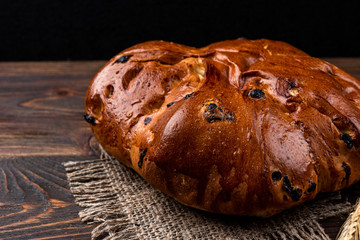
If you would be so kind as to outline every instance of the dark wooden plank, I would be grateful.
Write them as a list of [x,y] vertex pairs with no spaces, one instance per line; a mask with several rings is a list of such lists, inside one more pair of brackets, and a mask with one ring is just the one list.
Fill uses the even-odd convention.
[[[0,63],[0,107],[1,111],[0,122],[0,239],[89,239],[92,227],[80,222],[78,215],[79,208],[75,204],[68,185],[62,163],[69,160],[78,161],[97,157],[90,149],[88,142],[91,136],[91,131],[83,120],[83,105],[85,92],[92,77],[106,61],[93,61],[91,62],[36,62]],[[360,58],[331,58],[326,60],[334,64],[360,79]],[[337,233],[346,216],[328,219],[321,222],[331,239],[335,239]],[[354,202],[351,189],[344,193]]]
[[360,58],[326,58],[323,60],[325,60],[333,64],[351,75],[359,80],[360,80]]
[[9,156],[31,156],[42,155],[46,156],[69,155],[77,156],[90,153],[86,143],[89,133],[89,128],[83,121],[83,111],[84,96],[87,86],[94,75],[104,62],[64,62],[58,63],[54,62],[26,63],[0,63],[0,108],[2,113],[0,117],[0,152],[2,157]]
[[83,105],[85,91],[92,77],[104,62],[98,61],[96,62],[50,62],[28,63],[0,63],[0,108],[2,113],[0,117],[0,239],[89,239],[92,228],[81,222],[78,216],[79,207],[75,203],[69,188],[62,163],[69,160],[78,161],[96,157],[89,148],[88,141],[92,133],[83,119]]
[[85,224],[81,223],[77,213],[81,209],[74,204],[74,200],[69,188],[63,167],[61,163],[65,161],[85,159],[84,157],[62,156],[51,157],[37,156],[29,156],[27,157],[17,157],[1,158],[0,163],[0,239],[27,239],[41,237],[61,237],[65,235],[77,237],[85,237],[89,238],[90,234],[91,228]]

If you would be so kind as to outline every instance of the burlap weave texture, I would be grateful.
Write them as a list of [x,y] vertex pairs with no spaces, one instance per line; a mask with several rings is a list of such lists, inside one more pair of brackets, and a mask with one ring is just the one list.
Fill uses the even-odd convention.
[[76,203],[84,209],[79,214],[82,220],[90,224],[97,224],[92,233],[92,239],[329,239],[320,225],[318,220],[342,214],[348,214],[351,210],[351,204],[341,198],[339,193],[324,196],[313,201],[291,209],[268,219],[217,215],[190,208],[180,204],[151,186],[133,171],[127,168],[104,152],[99,159],[65,163],[65,167],[72,192],[75,198]]

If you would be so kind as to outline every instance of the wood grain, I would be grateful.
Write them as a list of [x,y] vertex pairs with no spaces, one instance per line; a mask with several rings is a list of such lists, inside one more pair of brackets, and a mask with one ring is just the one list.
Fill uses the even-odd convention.
[[[85,92],[91,79],[105,61],[93,61],[89,62],[10,62],[0,63],[0,212],[0,239],[90,239],[90,234],[92,227],[80,222],[78,215],[79,209],[74,202],[73,196],[71,195],[62,163],[66,161],[79,161],[98,157],[91,150],[88,142],[91,136],[87,123],[83,121],[83,105]],[[360,58],[330,58],[326,60],[334,64],[360,79]],[[331,238],[335,239],[337,232],[347,216],[322,221],[322,225]],[[357,197],[352,194],[360,189],[345,190],[345,195],[353,200]]]
[[99,60],[98,62],[49,62],[27,63],[0,63],[0,107],[1,111],[0,122],[0,239],[89,239],[92,227],[80,222],[78,215],[79,207],[77,207],[70,192],[65,173],[62,163],[68,160],[77,161],[96,157],[90,149],[88,143],[91,133],[87,125],[83,120],[83,110],[84,94],[91,79],[104,62]]

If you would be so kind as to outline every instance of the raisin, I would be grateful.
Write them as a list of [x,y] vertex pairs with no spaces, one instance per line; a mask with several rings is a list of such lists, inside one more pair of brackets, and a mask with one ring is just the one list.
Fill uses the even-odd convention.
[[92,116],[88,114],[85,114],[84,117],[85,120],[89,123],[93,125],[96,125],[95,121],[97,120]]
[[264,98],[265,96],[264,92],[262,90],[258,89],[255,89],[250,92],[250,97],[253,98],[257,99]]
[[[234,113],[233,113],[229,111],[226,115],[225,119],[230,122],[233,122],[235,120],[235,116]],[[219,109],[220,111],[220,108]]]
[[274,183],[274,185],[277,181],[281,180],[282,176],[281,172],[279,171],[274,171],[271,176]]
[[282,189],[287,192],[290,193],[292,191],[292,187],[289,179],[287,175],[283,176],[283,184]]
[[310,182],[309,180],[310,186],[307,190],[307,192],[310,192],[308,193],[315,191],[316,187],[316,183],[310,180]]
[[287,192],[293,201],[299,201],[302,195],[302,190],[299,188],[293,188],[291,185],[291,183],[287,175],[284,175],[283,178],[283,184],[282,189]]
[[121,56],[116,62],[117,63],[125,63],[131,58],[129,56],[125,55]]
[[144,124],[146,125],[152,121],[153,120],[149,117],[146,117],[144,120]]
[[289,194],[292,200],[295,201],[299,201],[302,195],[302,190],[299,188],[295,188],[297,189],[293,189],[290,193],[291,194]]
[[184,97],[185,100],[191,97],[194,93],[195,92],[188,94]]
[[351,174],[351,169],[344,161],[342,164],[343,170],[344,168],[345,174],[346,174],[344,180],[342,181],[346,180],[349,180],[349,178]]
[[212,123],[216,121],[221,121],[223,120],[221,116],[217,116],[219,115],[215,113],[220,112],[216,110],[218,106],[214,103],[210,103],[206,108],[206,109],[203,115],[206,120],[210,123]]
[[211,111],[216,109],[217,107],[217,105],[213,103],[210,103],[207,107],[206,111]]
[[168,102],[167,107],[173,106],[171,105],[175,104],[175,102],[170,102],[172,103],[169,103]]
[[147,149],[144,150],[140,149],[140,155],[138,163],[138,167],[141,168],[142,168],[143,162],[144,159],[147,152]]
[[203,114],[204,118],[210,123],[212,123],[218,121],[224,121],[224,119],[230,122],[232,122],[235,120],[235,116],[233,112],[226,110],[225,108],[214,103],[209,103],[211,104],[205,104],[206,108]]
[[341,133],[340,135],[340,139],[344,141],[344,143],[348,146],[346,147],[350,149],[354,146],[354,142],[349,134],[345,133]]

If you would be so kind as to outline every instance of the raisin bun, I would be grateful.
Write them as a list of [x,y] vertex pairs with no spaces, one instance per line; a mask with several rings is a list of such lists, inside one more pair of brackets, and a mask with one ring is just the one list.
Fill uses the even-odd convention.
[[89,122],[95,136],[106,151],[131,168],[152,185],[181,203],[192,207],[216,213],[267,217],[314,198],[320,192],[328,192],[340,190],[358,181],[360,177],[359,131],[360,127],[360,85],[357,80],[329,63],[312,57],[284,42],[265,40],[250,40],[240,39],[219,42],[200,49],[163,41],[152,41],[139,44],[125,50],[114,57],[96,74],[87,91],[85,106],[85,119]]

